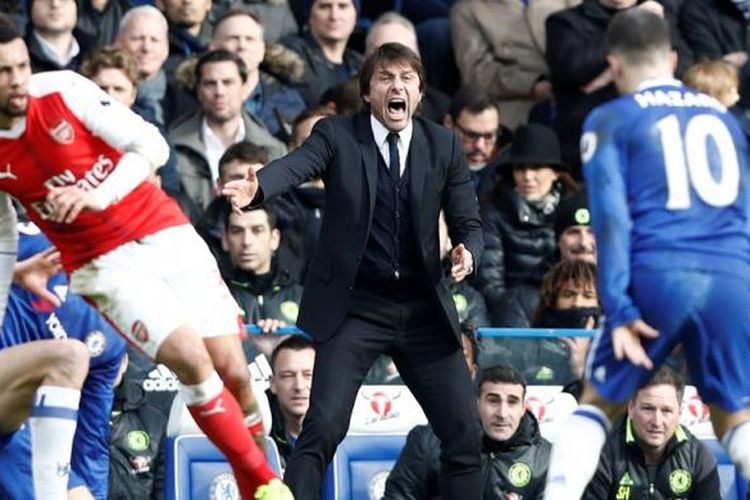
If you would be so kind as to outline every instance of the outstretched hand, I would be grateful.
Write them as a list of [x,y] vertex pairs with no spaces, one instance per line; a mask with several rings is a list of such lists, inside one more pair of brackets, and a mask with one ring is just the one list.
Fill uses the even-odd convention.
[[231,204],[233,212],[237,214],[242,214],[242,208],[250,204],[257,192],[258,188],[258,183],[257,176],[253,168],[249,168],[246,179],[229,181],[223,187],[220,194],[225,197]]
[[462,243],[453,248],[451,255],[451,260],[452,264],[451,271],[451,276],[456,283],[460,282],[467,276],[473,272],[473,257],[470,251],[466,249]]
[[625,358],[636,366],[641,366],[649,370],[653,369],[653,363],[646,353],[641,341],[641,337],[649,339],[655,339],[659,335],[658,331],[643,321],[639,319],[627,325],[614,328],[611,333],[614,353],[617,360],[621,360]]
[[61,301],[59,297],[47,289],[48,280],[53,276],[62,270],[59,251],[55,248],[51,247],[15,264],[13,280],[22,287],[57,307],[61,306]]

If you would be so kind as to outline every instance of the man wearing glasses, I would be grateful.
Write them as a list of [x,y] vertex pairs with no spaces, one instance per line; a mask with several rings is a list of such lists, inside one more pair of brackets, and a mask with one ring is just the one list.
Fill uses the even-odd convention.
[[483,193],[490,191],[494,180],[494,160],[499,150],[498,143],[498,138],[500,127],[500,111],[484,89],[472,85],[463,87],[458,91],[453,100],[449,112],[445,117],[444,124],[455,132],[462,141],[463,148],[476,190],[481,203]]

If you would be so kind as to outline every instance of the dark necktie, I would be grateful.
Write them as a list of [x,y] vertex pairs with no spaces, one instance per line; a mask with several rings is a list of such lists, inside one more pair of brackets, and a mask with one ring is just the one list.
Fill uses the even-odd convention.
[[392,179],[396,182],[398,182],[400,175],[400,159],[398,147],[398,134],[390,132],[387,137],[387,140],[389,148],[389,169]]

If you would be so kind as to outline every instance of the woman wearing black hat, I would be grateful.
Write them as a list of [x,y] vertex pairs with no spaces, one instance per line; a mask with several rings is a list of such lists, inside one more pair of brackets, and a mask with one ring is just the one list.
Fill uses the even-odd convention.
[[493,325],[497,327],[528,327],[538,301],[539,289],[543,277],[554,258],[556,244],[553,224],[556,210],[562,198],[578,191],[578,187],[562,163],[558,138],[553,130],[537,123],[518,128],[508,157],[498,167],[499,178],[483,215],[485,246],[478,274],[478,286],[485,297]]

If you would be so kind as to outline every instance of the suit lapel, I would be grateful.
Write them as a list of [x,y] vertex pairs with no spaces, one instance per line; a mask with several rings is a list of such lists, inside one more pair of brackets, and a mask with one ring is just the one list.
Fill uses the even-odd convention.
[[420,234],[421,223],[420,218],[422,197],[427,166],[426,163],[430,157],[428,149],[427,140],[421,125],[418,120],[413,120],[413,132],[407,159],[410,172],[410,186],[409,199],[411,206],[412,220],[416,230],[416,234]]
[[371,217],[374,210],[376,196],[378,167],[377,157],[378,151],[374,140],[371,126],[369,113],[361,113],[356,116],[356,124],[355,126],[357,138],[361,145],[362,156],[365,168],[366,178],[369,196],[369,210],[368,215]]

